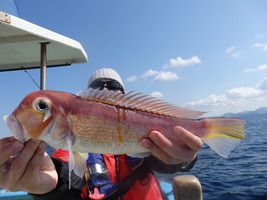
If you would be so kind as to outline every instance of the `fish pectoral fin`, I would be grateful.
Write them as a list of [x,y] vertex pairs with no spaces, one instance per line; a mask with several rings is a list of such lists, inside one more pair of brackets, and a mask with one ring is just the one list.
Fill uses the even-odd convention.
[[73,169],[75,174],[82,178],[83,178],[84,174],[85,174],[86,166],[86,161],[88,157],[88,153],[84,153],[74,152],[73,155],[74,162]]
[[[71,171],[74,170],[74,173],[80,177],[83,178],[84,174],[85,174],[86,166],[86,161],[88,157],[88,153],[84,153],[74,152],[72,150],[73,142],[73,138],[68,137],[70,138],[67,139],[67,143],[69,154],[69,181],[71,184]],[[71,187],[69,184],[69,188]]]

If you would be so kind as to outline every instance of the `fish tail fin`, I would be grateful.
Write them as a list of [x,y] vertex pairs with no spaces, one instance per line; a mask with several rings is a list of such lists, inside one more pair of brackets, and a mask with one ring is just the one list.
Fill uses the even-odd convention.
[[244,136],[245,128],[245,121],[241,120],[242,119],[230,118],[204,118],[205,123],[206,127],[205,127],[207,131],[204,137],[202,137],[203,141],[212,149],[218,154],[223,157],[227,157],[230,153],[241,141],[245,139],[245,134]]

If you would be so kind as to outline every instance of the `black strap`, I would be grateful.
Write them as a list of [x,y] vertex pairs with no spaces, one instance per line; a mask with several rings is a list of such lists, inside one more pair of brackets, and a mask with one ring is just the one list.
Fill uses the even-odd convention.
[[103,200],[112,200],[116,199],[120,196],[124,195],[137,180],[141,180],[147,177],[150,172],[149,168],[143,163],[138,167],[136,168],[125,178],[125,180],[117,185],[117,188],[119,188],[112,193],[103,198]]

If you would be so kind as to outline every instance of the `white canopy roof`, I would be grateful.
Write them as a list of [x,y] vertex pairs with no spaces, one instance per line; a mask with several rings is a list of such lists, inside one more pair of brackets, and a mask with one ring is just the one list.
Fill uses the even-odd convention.
[[46,48],[47,49],[46,62],[46,67],[69,65],[79,63],[84,63],[88,61],[87,56],[83,48],[80,43],[76,41],[41,27],[19,18],[0,11],[0,71],[16,70],[20,69],[39,68],[40,66],[40,43],[49,43]]

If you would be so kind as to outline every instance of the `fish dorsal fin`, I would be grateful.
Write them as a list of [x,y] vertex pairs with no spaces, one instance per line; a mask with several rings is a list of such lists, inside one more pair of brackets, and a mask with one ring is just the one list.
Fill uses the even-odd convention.
[[199,117],[206,112],[196,111],[190,110],[183,108],[177,106],[151,96],[152,95],[145,95],[142,93],[138,93],[134,91],[124,94],[118,91],[101,90],[89,88],[90,89],[85,89],[80,91],[77,95],[85,99],[112,105],[115,106],[147,112],[155,114],[163,115],[178,118],[193,119]]

